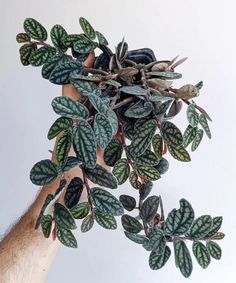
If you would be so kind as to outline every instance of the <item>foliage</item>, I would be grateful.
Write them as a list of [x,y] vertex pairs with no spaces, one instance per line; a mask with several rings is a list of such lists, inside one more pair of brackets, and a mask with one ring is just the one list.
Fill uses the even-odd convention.
[[[156,270],[162,268],[171,256],[170,246],[173,245],[176,266],[185,277],[189,277],[193,267],[192,257],[187,243],[192,243],[192,253],[201,268],[208,268],[212,258],[221,259],[221,248],[215,241],[223,238],[224,234],[220,231],[223,217],[206,215],[196,218],[191,204],[185,199],[180,199],[180,208],[171,210],[165,218],[162,198],[158,195],[150,195],[153,187],[153,181],[159,180],[169,167],[168,157],[184,162],[191,161],[188,146],[193,152],[197,149],[205,134],[210,140],[211,134],[209,123],[211,119],[205,110],[194,101],[203,85],[201,81],[195,85],[187,84],[177,89],[173,87],[173,81],[182,77],[180,73],[175,72],[175,68],[184,62],[187,58],[155,61],[151,50],[146,48],[136,51],[128,51],[128,44],[123,40],[117,44],[114,53],[108,46],[108,41],[101,32],[95,30],[85,18],[80,18],[79,22],[83,32],[79,34],[70,34],[60,25],[53,26],[49,33],[38,21],[28,17],[23,24],[24,32],[17,34],[16,41],[21,44],[20,58],[23,65],[42,66],[42,77],[55,84],[63,85],[71,83],[83,98],[75,100],[66,97],[55,97],[52,102],[52,108],[59,117],[52,125],[47,133],[49,141],[57,137],[55,151],[56,163],[47,159],[36,162],[30,173],[30,179],[36,185],[47,185],[60,179],[56,192],[47,196],[36,223],[36,229],[40,226],[45,237],[55,236],[67,247],[77,247],[77,241],[71,230],[77,229],[76,220],[81,220],[81,232],[88,232],[95,223],[106,229],[117,229],[117,222],[115,216],[121,216],[121,222],[126,237],[149,252],[149,268]],[[128,181],[138,198],[123,193],[118,199],[104,188],[114,189]],[[169,120],[181,112],[185,103],[187,125],[183,133],[179,127]],[[74,177],[68,185],[64,173],[78,166],[82,171],[82,177]],[[97,147],[103,148],[105,164],[113,168],[111,172],[97,163]],[[101,50],[100,55],[95,57],[95,62],[90,69],[83,63],[97,48]],[[87,201],[81,203],[80,198],[83,190],[87,191]],[[49,205],[54,205],[53,214],[48,211]],[[74,150],[77,156],[70,156],[71,146]],[[90,188],[88,180],[99,186]],[[61,195],[64,199],[64,205],[58,201]],[[51,43],[45,42],[50,34]],[[132,215],[126,214],[132,210]],[[139,62],[141,55],[143,62]]]

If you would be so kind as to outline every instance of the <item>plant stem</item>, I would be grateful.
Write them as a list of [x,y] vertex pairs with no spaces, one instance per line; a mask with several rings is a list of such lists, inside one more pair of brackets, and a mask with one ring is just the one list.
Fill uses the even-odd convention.
[[35,45],[40,45],[44,46],[53,47],[51,45],[44,42],[38,41],[33,41],[35,42],[30,42]]
[[90,188],[87,177],[86,176],[85,171],[82,167],[82,172],[84,184],[87,192],[88,203],[90,208],[91,214],[92,219],[94,219],[94,209],[91,196],[90,189]]
[[128,97],[130,98],[127,98],[113,106],[114,107],[111,107],[113,110],[123,106],[124,105],[125,105],[130,102],[133,101],[133,97]]

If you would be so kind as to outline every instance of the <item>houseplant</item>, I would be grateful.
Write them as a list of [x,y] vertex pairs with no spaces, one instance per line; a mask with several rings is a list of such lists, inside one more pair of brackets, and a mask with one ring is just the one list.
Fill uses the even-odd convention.
[[[52,109],[60,116],[49,129],[47,138],[52,139],[58,136],[57,144],[53,153],[56,157],[57,163],[44,159],[35,164],[31,170],[30,177],[33,183],[40,186],[52,183],[60,175],[60,184],[55,193],[47,196],[38,218],[35,228],[41,227],[45,237],[56,237],[67,247],[77,247],[76,239],[71,231],[77,227],[75,219],[82,219],[81,232],[88,232],[93,226],[95,222],[107,229],[116,229],[117,225],[115,216],[120,216],[125,236],[150,252],[149,264],[152,269],[160,269],[165,265],[171,254],[170,245],[173,245],[176,265],[185,277],[189,277],[192,271],[192,262],[191,255],[185,242],[192,242],[192,252],[200,266],[205,268],[210,264],[211,258],[221,259],[221,248],[215,241],[223,238],[224,234],[219,232],[223,217],[206,215],[195,218],[194,211],[190,203],[184,199],[180,199],[180,208],[172,210],[165,218],[162,197],[148,194],[152,193],[153,182],[159,179],[168,169],[169,163],[164,156],[168,151],[173,158],[183,162],[190,162],[190,155],[186,148],[190,145],[192,152],[196,150],[205,134],[211,139],[211,133],[208,123],[211,119],[205,110],[192,99],[198,96],[204,83],[200,82],[195,85],[188,84],[177,89],[172,87],[172,80],[179,79],[183,76],[174,69],[187,58],[159,61],[155,60],[153,52],[147,49],[128,51],[128,45],[123,39],[112,52],[105,37],[93,28],[85,18],[79,18],[83,34],[68,34],[62,26],[58,25],[53,26],[50,32],[52,44],[46,43],[48,35],[46,29],[34,19],[28,18],[24,21],[24,33],[19,33],[16,38],[18,43],[24,43],[20,48],[20,58],[23,65],[42,66],[42,77],[55,84],[62,85],[73,89],[75,100],[65,96],[53,98]],[[106,189],[114,189],[127,181],[137,191],[137,199],[127,194],[122,194],[118,199]],[[184,104],[187,108],[187,117],[188,125],[183,134],[174,123],[170,122],[182,109]],[[65,173],[78,166],[82,169],[83,178],[74,177],[68,185],[65,178]],[[111,172],[97,163],[96,148],[104,149],[104,163],[113,168]],[[87,202],[79,203],[84,187],[87,192]],[[68,155],[72,146],[77,157]],[[92,181],[97,186],[90,188],[88,180]],[[102,53],[96,57],[94,52],[98,48]],[[64,205],[57,200],[63,195]],[[49,205],[54,207],[52,213],[48,210]],[[89,65],[95,59],[93,66]]]

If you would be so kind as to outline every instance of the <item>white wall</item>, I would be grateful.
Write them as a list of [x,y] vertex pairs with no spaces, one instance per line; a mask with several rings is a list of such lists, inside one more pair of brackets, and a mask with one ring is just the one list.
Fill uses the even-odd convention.
[[[53,147],[46,137],[48,128],[55,119],[50,104],[52,98],[60,94],[60,87],[51,84],[40,77],[40,69],[21,66],[18,53],[19,46],[15,41],[15,35],[23,30],[22,23],[26,17],[36,18],[48,28],[57,23],[61,24],[71,33],[80,31],[78,20],[81,15],[87,18],[95,27],[106,35],[112,48],[121,40],[124,35],[131,48],[149,47],[155,50],[158,59],[170,59],[176,55],[189,56],[189,60],[177,70],[184,74],[181,83],[195,83],[204,79],[204,87],[197,102],[208,109],[213,119],[211,126],[213,137],[210,142],[206,137],[194,155],[190,164],[185,164],[171,160],[170,171],[156,184],[155,192],[162,195],[167,211],[178,205],[178,200],[183,196],[191,202],[197,214],[223,215],[224,219],[223,231],[228,235],[221,243],[223,250],[223,257],[220,262],[214,261],[207,270],[202,270],[194,260],[194,271],[188,282],[230,283],[236,280],[235,257],[235,189],[236,147],[235,143],[236,95],[234,91],[236,71],[235,20],[235,1],[201,0],[196,1],[190,0],[121,1],[103,0],[98,1],[64,0],[39,1],[31,0],[1,0],[0,17],[1,40],[0,67],[0,126],[1,134],[0,143],[1,169],[0,212],[0,234],[4,232],[25,210],[36,196],[37,188],[29,182],[29,171],[34,163],[49,156],[48,150]],[[175,268],[173,258],[161,271],[151,271],[148,266],[148,253],[125,238],[120,227],[112,233],[96,226],[92,231],[84,235],[78,231],[79,250],[62,248],[47,282],[75,282],[74,277],[79,276],[78,282],[97,283],[107,282],[120,283],[163,282],[185,282],[179,271]],[[183,130],[187,124],[184,111],[175,121]],[[120,194],[131,189],[128,185],[120,189]]]

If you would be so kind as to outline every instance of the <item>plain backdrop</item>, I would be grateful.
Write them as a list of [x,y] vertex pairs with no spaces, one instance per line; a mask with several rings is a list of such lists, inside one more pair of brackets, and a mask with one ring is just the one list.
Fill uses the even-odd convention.
[[[47,132],[56,117],[51,108],[51,99],[61,94],[61,87],[52,84],[41,78],[40,68],[22,67],[19,58],[19,46],[15,40],[15,35],[23,30],[23,22],[26,17],[33,17],[43,24],[48,30],[55,24],[62,24],[69,33],[81,32],[78,20],[80,16],[87,18],[97,30],[101,31],[109,40],[112,50],[124,36],[131,49],[149,47],[153,49],[158,59],[171,59],[177,55],[189,57],[188,61],[176,70],[184,74],[181,80],[175,83],[176,88],[188,82],[194,84],[203,79],[204,85],[200,97],[195,100],[198,104],[206,108],[214,121],[210,124],[212,132],[212,141],[205,138],[197,151],[192,154],[192,162],[187,164],[175,161],[170,157],[170,169],[162,179],[156,183],[153,192],[162,195],[166,212],[179,205],[178,201],[183,197],[190,201],[195,209],[196,215],[209,214],[213,216],[223,215],[224,219],[222,230],[226,233],[226,237],[220,244],[223,250],[223,255],[220,261],[213,260],[207,271],[200,268],[194,258],[194,270],[188,282],[230,283],[236,281],[235,242],[236,231],[235,210],[236,195],[235,191],[236,145],[236,106],[235,79],[236,75],[235,12],[235,1],[188,0],[122,1],[102,0],[98,1],[64,0],[40,0],[1,0],[0,19],[1,42],[0,63],[0,158],[1,185],[0,194],[0,233],[3,234],[31,204],[39,189],[29,181],[29,172],[33,164],[42,159],[51,157],[48,150],[53,148],[53,143],[47,140]],[[174,266],[173,256],[161,271],[150,271],[148,264],[148,252],[125,238],[120,225],[116,231],[106,231],[96,225],[91,232],[82,235],[78,229],[76,233],[79,249],[62,248],[56,260],[47,282],[123,283],[159,282],[172,283],[187,282]],[[187,125],[185,109],[174,121],[183,131]],[[128,192],[135,195],[135,191],[127,184],[116,191],[117,195]]]

